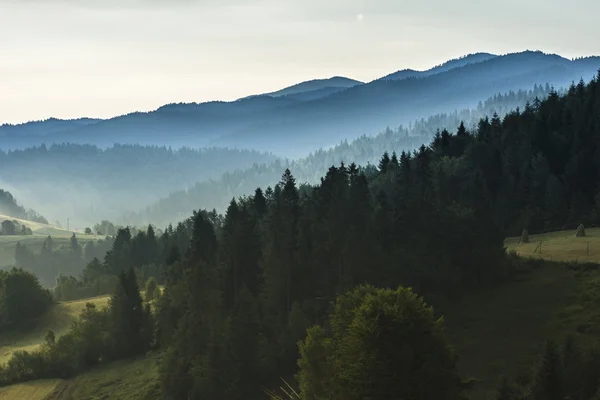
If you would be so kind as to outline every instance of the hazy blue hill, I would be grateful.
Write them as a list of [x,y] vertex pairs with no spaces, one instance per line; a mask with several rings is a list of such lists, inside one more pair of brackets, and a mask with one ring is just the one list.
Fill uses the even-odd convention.
[[268,95],[251,96],[232,102],[212,102],[197,104],[170,104],[150,113],[134,113],[94,123],[49,133],[42,138],[28,133],[28,124],[15,128],[0,127],[0,147],[6,149],[56,142],[90,143],[100,146],[109,146],[115,143],[137,143],[146,145],[197,146],[211,145],[254,149],[274,152],[281,156],[300,157],[317,148],[334,145],[340,141],[379,131],[388,126],[395,126],[437,113],[448,112],[458,108],[472,108],[481,100],[499,93],[530,88],[535,84],[549,84],[561,89],[574,81],[591,79],[600,68],[600,57],[571,60],[555,55],[530,51],[500,56],[479,53],[452,60],[415,76],[409,71],[402,72],[404,79],[381,79],[365,84],[341,77],[305,82]]
[[458,68],[477,63],[485,61],[498,57],[498,55],[482,52],[471,54],[456,59],[450,60],[425,72],[426,75],[432,75],[438,73],[445,72],[455,68]]
[[[63,144],[48,147],[44,146],[8,152],[0,151],[0,187],[8,190],[23,202],[37,210],[51,220],[71,218],[72,226],[82,228],[101,219],[112,219],[127,211],[140,208],[155,201],[166,193],[185,188],[197,182],[218,178],[227,171],[250,168],[255,164],[270,163],[277,159],[273,155],[254,151],[217,148],[192,149],[186,148],[175,150],[165,147],[154,147],[134,145],[117,145],[104,149],[91,145]],[[9,215],[19,216],[14,213],[4,212]]]
[[378,79],[379,80],[384,80],[388,81],[399,80],[416,77],[423,73],[422,71],[418,71],[410,69],[403,69],[390,74]]
[[282,98],[300,101],[304,102],[307,101],[317,100],[347,89],[342,87],[325,87],[320,89],[293,94],[287,95],[280,97]]
[[4,124],[0,125],[0,137],[7,135],[17,134],[22,135],[42,136],[65,130],[79,128],[83,126],[91,125],[100,121],[100,119],[88,118],[70,119],[64,119],[50,118],[45,120],[35,121],[19,124]]
[[363,84],[362,82],[344,77],[337,76],[327,79],[317,79],[304,82],[288,87],[272,93],[268,93],[269,96],[278,97],[291,95],[308,92],[311,92],[324,89],[338,88],[339,90]]
[[[21,205],[17,201],[10,192],[4,190],[0,188],[0,215],[7,216],[14,218],[38,222],[47,224],[48,222],[44,217],[40,215],[35,211],[30,209],[26,209]],[[0,223],[2,220],[0,218]]]
[[496,57],[498,56],[488,53],[477,53],[473,54],[470,54],[463,57],[448,61],[440,65],[425,71],[419,71],[408,69],[400,70],[378,79],[381,80],[401,80],[409,78],[430,76],[435,74],[448,71],[455,68],[459,68],[468,65],[485,61]]
[[173,192],[140,212],[127,215],[125,219],[127,223],[138,225],[150,222],[163,226],[174,220],[181,220],[200,204],[207,208],[216,208],[223,212],[231,199],[251,192],[257,187],[265,187],[278,180],[284,168],[289,167],[299,183],[307,182],[313,184],[320,181],[323,170],[343,162],[347,165],[353,162],[359,165],[377,164],[383,152],[414,151],[423,144],[429,144],[437,129],[447,129],[454,132],[462,120],[469,130],[478,124],[479,118],[497,113],[502,117],[508,112],[519,107],[523,109],[527,102],[532,103],[535,98],[544,99],[550,91],[550,86],[534,86],[533,90],[510,92],[481,100],[476,108],[472,109],[457,110],[451,113],[433,115],[417,121],[412,121],[409,125],[395,129],[388,128],[376,136],[362,136],[352,141],[344,141],[329,149],[320,149],[301,159],[293,160],[277,160],[270,164],[257,164],[245,170],[229,171],[218,179],[200,182],[185,189]]
[[586,57],[573,60],[573,64],[583,67],[593,67],[597,66],[599,62],[600,64],[600,56],[589,56],[591,57]]
[[212,143],[218,145],[253,147],[255,143],[262,143],[265,149],[287,155],[291,149],[300,150],[332,145],[346,138],[351,138],[389,126],[395,126],[436,113],[445,112],[458,108],[473,108],[478,101],[496,94],[530,87],[535,83],[542,84],[549,83],[558,89],[582,78],[587,81],[595,76],[600,65],[600,60],[591,60],[585,63],[571,61],[559,56],[529,51],[491,58],[485,61],[469,64],[426,77],[390,81],[380,80],[351,88],[316,101],[302,103],[279,110],[277,123],[263,121],[259,124],[247,126],[227,137],[220,137]]
[[[189,146],[196,147],[203,147],[208,145],[210,140],[231,132],[234,129],[245,126],[249,123],[266,118],[265,113],[271,113],[280,108],[297,102],[293,99],[281,98],[274,98],[267,96],[256,96],[231,102],[218,102],[175,104],[166,105],[152,112],[136,112],[101,121],[95,124],[79,130],[74,134],[74,130],[67,130],[55,133],[52,137],[54,143],[88,143],[103,147],[111,146],[116,143],[129,144],[158,145],[169,145],[175,147]],[[2,148],[11,148],[10,143]]]

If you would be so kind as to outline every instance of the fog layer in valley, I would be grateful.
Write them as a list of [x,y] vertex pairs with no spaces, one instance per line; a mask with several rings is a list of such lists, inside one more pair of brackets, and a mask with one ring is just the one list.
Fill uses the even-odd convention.
[[[45,216],[51,222],[82,230],[104,218],[125,224],[153,223],[163,226],[182,218],[198,207],[224,209],[231,198],[251,193],[256,187],[272,184],[289,165],[300,182],[316,183],[325,169],[340,162],[364,165],[377,159],[383,151],[411,151],[430,141],[437,129],[455,130],[461,121],[473,126],[480,117],[496,112],[501,116],[510,110],[546,96],[551,87],[563,88],[582,79],[590,79],[600,67],[600,57],[571,60],[538,52],[524,52],[502,56],[481,53],[450,61],[427,71],[401,70],[367,84],[341,77],[306,82],[272,93],[250,96],[232,103],[170,104],[150,113],[135,113],[107,120],[85,119],[66,121],[52,119],[47,121],[0,127],[0,169],[0,186],[12,192],[21,203]],[[354,140],[360,135],[384,132],[377,137]],[[191,150],[209,145],[215,146],[201,150]],[[523,89],[530,92],[508,92]]]

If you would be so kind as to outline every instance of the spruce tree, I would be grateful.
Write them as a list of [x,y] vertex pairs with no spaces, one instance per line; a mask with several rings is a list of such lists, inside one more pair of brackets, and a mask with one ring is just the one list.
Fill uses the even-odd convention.
[[552,340],[546,342],[545,348],[535,375],[534,382],[532,389],[533,400],[562,400],[564,395],[562,361],[557,346]]

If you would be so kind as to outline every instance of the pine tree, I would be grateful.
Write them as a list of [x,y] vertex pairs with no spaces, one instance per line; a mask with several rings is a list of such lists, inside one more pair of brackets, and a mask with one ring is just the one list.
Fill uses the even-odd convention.
[[113,331],[112,334],[115,340],[113,346],[113,356],[117,358],[127,357],[133,355],[138,354],[146,350],[149,346],[151,337],[148,331],[149,329],[147,323],[148,317],[144,308],[142,299],[137,282],[137,278],[132,268],[127,272],[122,272],[119,276],[119,284],[110,299],[110,311]]
[[397,155],[395,151],[392,154],[392,156],[390,162],[392,166],[396,169],[399,167],[399,163]]
[[556,344],[552,341],[547,341],[544,352],[536,373],[532,392],[534,400],[563,400],[563,379],[564,379],[560,356]]
[[387,173],[389,166],[391,161],[388,153],[386,152],[385,152],[379,162],[378,168],[380,173],[383,174]]

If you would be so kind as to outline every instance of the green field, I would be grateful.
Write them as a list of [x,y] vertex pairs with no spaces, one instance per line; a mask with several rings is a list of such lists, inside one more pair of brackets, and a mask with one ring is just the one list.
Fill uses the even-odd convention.
[[40,380],[37,381],[14,385],[4,388],[0,388],[0,400],[48,400],[52,398],[51,396],[62,382],[59,380]]
[[30,321],[27,327],[0,333],[0,363],[6,362],[14,351],[19,350],[33,350],[39,347],[49,329],[52,329],[58,337],[69,330],[72,324],[75,319],[85,307],[85,304],[89,302],[93,303],[98,307],[102,307],[108,304],[109,296],[96,297],[96,298],[60,303],[52,307],[47,314],[35,320]]
[[567,231],[561,231],[529,236],[529,243],[520,243],[520,237],[508,238],[505,242],[506,247],[510,250],[515,250],[520,256],[542,258],[554,261],[572,261],[600,263],[600,228],[586,229],[586,237],[575,237],[575,230]]
[[51,236],[58,235],[56,236],[66,235],[70,236],[74,232],[52,225],[39,223],[12,217],[0,214],[0,222],[8,219],[16,221],[22,225],[24,225],[31,229],[35,235],[40,235],[44,236],[53,235]]
[[132,360],[119,361],[95,368],[70,380],[63,381],[55,387],[53,393],[48,397],[42,399],[46,400],[87,400],[108,399],[131,400],[150,400],[159,399],[158,372],[158,363],[161,355],[154,354]]
[[508,283],[469,294],[448,304],[435,306],[437,312],[443,313],[451,340],[459,355],[459,367],[463,375],[476,379],[476,383],[470,395],[471,400],[493,399],[501,377],[505,375],[515,378],[519,374],[530,376],[530,369],[537,360],[546,339],[551,337],[561,341],[567,333],[578,334],[584,342],[589,343],[600,338],[600,277],[599,271],[579,272],[567,271],[563,265],[549,263],[522,275]]
[[[117,362],[95,368],[86,373],[69,380],[43,380],[14,385],[0,389],[0,400],[60,400],[111,399],[115,398],[129,400],[155,399],[158,388],[158,370],[157,365],[160,355],[155,354],[135,359]],[[60,303],[52,307],[48,314],[34,321],[24,330],[16,330],[0,334],[0,363],[6,362],[15,350],[34,350],[40,346],[48,329],[53,329],[58,336],[68,331],[72,323],[89,301],[99,307],[107,306],[109,295],[96,298]]]
[[14,257],[15,247],[17,242],[24,244],[29,248],[35,252],[39,252],[46,237],[51,236],[55,245],[58,246],[68,243],[73,233],[75,233],[79,242],[83,245],[86,241],[93,240],[104,239],[104,236],[86,235],[80,232],[76,232],[70,231],[50,225],[47,225],[0,215],[0,222],[8,219],[15,220],[31,229],[34,235],[26,236],[0,236],[0,268],[5,268],[14,266],[15,261]]

